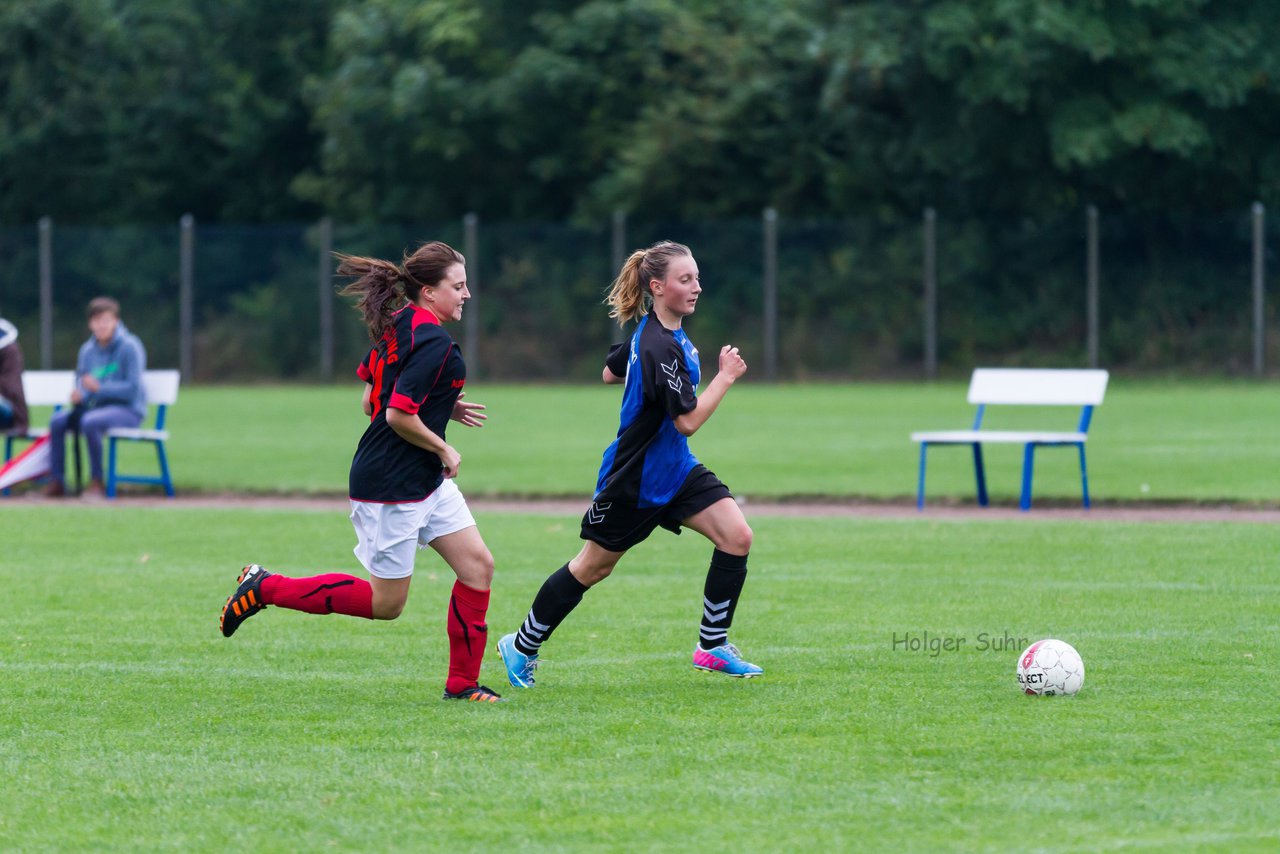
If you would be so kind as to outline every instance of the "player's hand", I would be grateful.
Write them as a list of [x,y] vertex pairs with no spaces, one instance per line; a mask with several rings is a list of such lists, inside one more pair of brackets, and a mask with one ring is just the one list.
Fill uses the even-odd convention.
[[739,353],[738,348],[726,344],[720,351],[719,362],[719,372],[732,382],[743,375],[747,369],[747,365]]
[[481,411],[486,408],[483,404],[464,402],[465,392],[461,392],[455,403],[450,418],[465,426],[472,427],[481,427],[488,416]]
[[461,456],[453,447],[446,444],[443,449],[438,455],[441,460],[443,468],[443,473],[446,478],[453,478],[457,476],[461,461]]
[[73,388],[70,394],[70,403],[73,405],[79,405],[85,397],[79,388]]
[[81,377],[81,384],[88,393],[95,393],[99,391],[101,387],[101,385],[96,378],[89,374],[86,374]]

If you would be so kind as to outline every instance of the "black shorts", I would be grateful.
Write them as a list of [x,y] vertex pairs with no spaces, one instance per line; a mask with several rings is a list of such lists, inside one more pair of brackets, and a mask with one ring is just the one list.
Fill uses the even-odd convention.
[[680,534],[681,522],[724,498],[733,498],[731,493],[715,474],[699,463],[692,469],[679,490],[668,504],[654,507],[636,507],[629,498],[620,500],[609,495],[607,489],[598,494],[584,515],[581,525],[581,538],[592,541],[610,551],[623,552],[643,541],[660,525],[676,534]]

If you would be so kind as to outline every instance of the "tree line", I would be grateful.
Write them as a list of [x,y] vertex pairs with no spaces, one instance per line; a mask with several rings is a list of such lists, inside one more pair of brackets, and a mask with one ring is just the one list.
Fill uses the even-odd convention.
[[1241,210],[1254,200],[1274,204],[1280,184],[1280,19],[1269,4],[1240,0],[848,0],[271,0],[9,0],[0,7],[0,223],[14,225],[51,214],[59,222],[93,224],[168,222],[187,211],[203,222],[307,222],[328,215],[352,223],[435,221],[474,211],[489,220],[594,222],[618,209],[646,219],[754,218],[768,205],[790,218],[899,217],[932,206],[959,216],[1056,216],[1094,206],[1146,213]]

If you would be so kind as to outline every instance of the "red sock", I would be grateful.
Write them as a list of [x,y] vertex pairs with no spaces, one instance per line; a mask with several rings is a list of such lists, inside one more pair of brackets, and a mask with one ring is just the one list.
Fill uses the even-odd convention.
[[445,690],[454,693],[476,686],[487,641],[487,626],[485,621],[490,595],[490,590],[475,590],[455,580],[446,621],[450,648],[450,660]]
[[264,604],[316,614],[328,614],[335,613],[372,619],[372,589],[368,581],[343,573],[330,573],[304,578],[294,578],[278,575],[273,575],[263,580],[260,587]]

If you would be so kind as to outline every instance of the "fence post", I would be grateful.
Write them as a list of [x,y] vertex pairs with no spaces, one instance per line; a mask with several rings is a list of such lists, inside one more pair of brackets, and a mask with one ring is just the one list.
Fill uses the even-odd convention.
[[333,281],[334,269],[332,261],[333,239],[333,220],[329,217],[323,217],[318,224],[318,268],[317,272],[319,320],[319,366],[321,381],[332,382],[334,371],[334,290]]
[[923,244],[924,253],[923,276],[924,302],[923,320],[924,334],[924,372],[927,379],[936,379],[937,373],[937,278],[936,255],[936,210],[929,206],[924,212],[923,223]]
[[[627,257],[626,244],[626,227],[627,215],[624,210],[618,209],[613,211],[612,218],[612,230],[611,257],[612,269],[607,280],[612,280],[620,271]],[[611,340],[616,344],[624,340],[625,330],[610,317],[607,321],[611,329]]]
[[1254,342],[1253,366],[1255,375],[1262,376],[1264,372],[1265,331],[1264,324],[1265,244],[1265,208],[1261,202],[1255,202],[1252,207],[1253,243],[1252,281],[1253,289],[1253,324]]
[[52,370],[53,350],[53,277],[52,254],[52,219],[48,216],[42,216],[38,222],[39,258],[39,289],[41,341],[40,350],[41,369]]
[[778,355],[777,292],[777,241],[778,215],[775,208],[769,207],[763,211],[763,231],[764,235],[763,256],[763,286],[764,292],[763,309],[765,380],[772,382],[777,379]]
[[179,369],[183,381],[190,382],[193,377],[193,307],[194,285],[194,216],[187,212],[180,219],[180,261],[179,294]]
[[471,297],[464,312],[464,335],[463,355],[469,375],[473,377],[480,374],[480,367],[478,358],[479,326],[478,310],[480,283],[480,261],[478,249],[478,215],[473,212],[465,215],[463,219],[464,233],[464,254],[467,260],[467,282]]
[[1088,365],[1092,368],[1097,368],[1099,364],[1099,250],[1098,211],[1095,205],[1089,205],[1086,210],[1087,229],[1086,290],[1086,312]]
[[626,258],[626,233],[627,215],[625,211],[620,209],[612,211],[611,260],[614,275],[620,270]]

